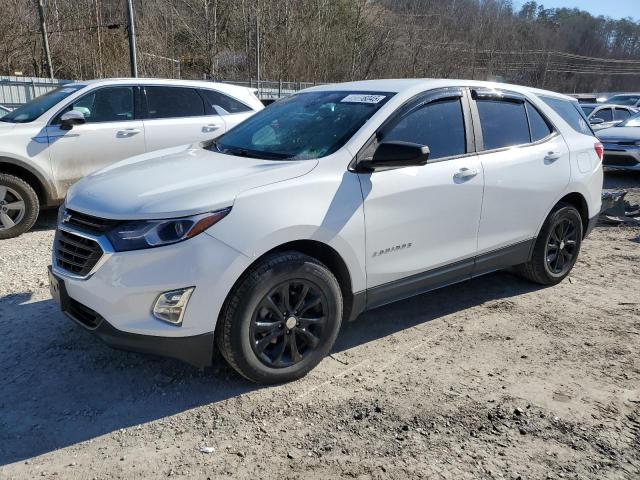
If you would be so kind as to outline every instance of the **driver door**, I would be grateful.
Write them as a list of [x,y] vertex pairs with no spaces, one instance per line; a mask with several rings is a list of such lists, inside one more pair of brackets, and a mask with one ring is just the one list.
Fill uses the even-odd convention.
[[374,307],[470,277],[476,252],[484,182],[482,166],[474,150],[470,116],[466,91],[462,89],[447,89],[429,94],[414,101],[397,114],[395,119],[378,133],[378,141],[403,141],[427,145],[430,150],[429,162],[423,166],[399,168],[359,174],[363,193],[366,228],[367,282],[368,307]]
[[[63,192],[79,179],[97,170],[116,162],[145,152],[145,137],[143,123],[136,116],[136,87],[128,86],[100,87],[89,92],[69,105],[55,117],[47,128],[47,132],[53,176],[56,181],[59,191]],[[60,127],[60,117],[69,110],[79,110],[85,117],[86,123],[73,126],[72,130],[65,130]]]

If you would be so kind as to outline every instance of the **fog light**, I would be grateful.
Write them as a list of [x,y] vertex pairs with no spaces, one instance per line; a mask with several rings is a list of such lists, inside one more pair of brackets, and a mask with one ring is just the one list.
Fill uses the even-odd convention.
[[182,322],[185,310],[190,297],[195,288],[196,287],[190,287],[188,288],[173,290],[165,292],[159,295],[155,303],[153,310],[153,315],[158,319],[176,325],[180,325]]

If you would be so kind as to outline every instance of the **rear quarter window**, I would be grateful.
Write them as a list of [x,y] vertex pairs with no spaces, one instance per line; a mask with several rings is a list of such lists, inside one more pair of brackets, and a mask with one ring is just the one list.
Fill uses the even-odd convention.
[[587,135],[593,136],[594,134],[589,125],[587,118],[577,101],[566,100],[552,97],[540,96],[541,100],[551,108],[577,132]]

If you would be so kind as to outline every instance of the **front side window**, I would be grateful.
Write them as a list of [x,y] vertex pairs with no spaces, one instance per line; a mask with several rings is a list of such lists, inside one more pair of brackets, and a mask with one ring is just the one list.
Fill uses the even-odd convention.
[[615,116],[616,120],[625,120],[631,116],[631,112],[630,111],[626,109],[616,108],[615,111]]
[[581,107],[584,113],[588,116],[593,112],[596,107],[591,106],[587,106],[581,105]]
[[219,114],[240,113],[251,111],[251,108],[243,103],[217,91],[205,89],[201,89],[200,92],[205,100],[214,111]]
[[72,85],[55,89],[8,113],[1,118],[0,121],[12,123],[26,123],[34,121],[57,104],[87,85]]
[[345,144],[394,94],[383,92],[333,91],[320,91],[296,94],[278,101],[238,125],[222,136],[211,148],[222,153],[268,159],[316,159],[332,154]]
[[554,97],[540,96],[541,99],[550,107],[566,122],[577,132],[587,135],[593,136],[593,132],[590,127],[587,118],[577,102],[578,101],[566,100]]
[[430,150],[429,159],[435,159],[459,155],[466,153],[466,142],[463,113],[460,99],[456,98],[430,103],[407,114],[387,133],[383,136],[382,141],[404,141],[428,146]]
[[87,123],[96,123],[126,121],[134,119],[134,92],[133,87],[123,87],[107,87],[97,89],[87,94],[75,101],[61,112],[51,124],[59,124],[61,115],[71,110],[75,110],[81,112],[84,116]]
[[609,98],[606,103],[621,105],[625,105],[634,106],[640,102],[640,95],[616,95]]
[[149,86],[145,88],[148,113],[148,118],[153,119],[178,118],[200,116],[205,116],[204,104],[196,89],[177,87]]
[[530,143],[529,127],[524,103],[520,101],[490,100],[479,99],[477,102],[485,150],[489,150],[525,144]]

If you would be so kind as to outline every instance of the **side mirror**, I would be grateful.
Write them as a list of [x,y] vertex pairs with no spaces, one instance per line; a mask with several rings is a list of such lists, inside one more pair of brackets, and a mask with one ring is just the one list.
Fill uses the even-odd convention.
[[592,125],[598,125],[604,123],[605,123],[604,119],[598,117],[594,117],[590,119],[589,122]]
[[367,170],[372,170],[384,168],[397,168],[413,166],[421,166],[427,164],[430,151],[428,146],[409,142],[397,141],[386,142],[380,143],[371,158],[366,158],[360,161],[358,165]]
[[77,110],[70,110],[62,115],[60,118],[60,128],[63,130],[71,130],[74,125],[78,125],[86,123],[85,117],[83,113]]

